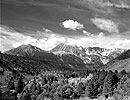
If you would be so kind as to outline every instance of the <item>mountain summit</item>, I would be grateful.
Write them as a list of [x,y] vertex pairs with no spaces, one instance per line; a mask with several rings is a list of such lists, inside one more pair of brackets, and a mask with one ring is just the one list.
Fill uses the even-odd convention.
[[51,50],[49,51],[55,53],[59,51],[60,51],[73,54],[74,55],[79,55],[85,52],[86,51],[82,51],[79,47],[75,45],[76,46],[71,45],[67,45],[62,43],[58,45]]
[[44,51],[39,48],[35,46],[33,46],[30,44],[26,45],[22,45],[18,47],[5,52],[7,54],[15,55],[20,56],[32,56],[39,52],[43,52]]

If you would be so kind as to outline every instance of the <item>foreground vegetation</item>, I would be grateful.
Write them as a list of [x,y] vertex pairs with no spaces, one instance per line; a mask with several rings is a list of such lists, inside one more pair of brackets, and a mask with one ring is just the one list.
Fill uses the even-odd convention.
[[116,72],[102,70],[98,71],[96,70],[91,72],[89,71],[46,71],[36,76],[29,80],[28,80],[22,75],[20,75],[18,79],[14,78],[12,74],[7,75],[6,80],[5,78],[7,84],[6,91],[4,88],[6,87],[1,86],[0,96],[0,100],[43,100],[47,99],[52,100],[86,100],[100,98],[100,100],[104,100],[103,99],[105,100],[110,97],[114,97],[113,98],[112,100],[124,100],[125,97],[127,100],[130,95],[130,74],[123,70],[121,72],[115,71]]

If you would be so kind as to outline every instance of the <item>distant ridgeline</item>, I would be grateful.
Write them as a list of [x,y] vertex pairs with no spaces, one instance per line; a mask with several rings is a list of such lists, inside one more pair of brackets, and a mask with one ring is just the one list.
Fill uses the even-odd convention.
[[112,70],[120,70],[124,69],[128,71],[130,71],[129,65],[130,55],[130,50],[118,49],[106,49],[98,47],[87,47],[89,48],[75,46],[60,44],[51,50],[49,51],[45,51],[37,47],[33,46],[29,44],[30,45],[23,45],[0,54],[0,58],[1,64],[0,69],[1,71],[8,70],[12,71],[17,73],[17,72],[29,74],[34,74],[32,75],[42,72],[40,71],[51,70],[95,70],[99,69]]

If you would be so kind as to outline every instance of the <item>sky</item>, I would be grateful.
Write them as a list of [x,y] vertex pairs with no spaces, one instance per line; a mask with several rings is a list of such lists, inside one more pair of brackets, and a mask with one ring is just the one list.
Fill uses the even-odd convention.
[[4,52],[5,51],[12,49],[24,44],[31,44],[40,48],[44,50],[49,50],[61,43],[86,47],[94,47],[113,48],[117,48],[130,49],[130,0],[1,0],[1,6],[0,17],[1,21],[0,28],[0,51]]

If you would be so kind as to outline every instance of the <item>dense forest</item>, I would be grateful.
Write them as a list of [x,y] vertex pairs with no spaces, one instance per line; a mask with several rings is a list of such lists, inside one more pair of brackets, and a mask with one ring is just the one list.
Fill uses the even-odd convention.
[[110,100],[124,100],[124,98],[128,99],[130,95],[130,73],[128,73],[124,70],[123,70],[119,72],[117,70],[115,71],[96,70],[94,71],[45,71],[42,73],[41,73],[29,80],[27,80],[25,76],[21,74],[17,79],[14,78],[12,73],[8,74],[6,78],[7,85],[7,89],[5,92],[4,89],[6,87],[1,88],[0,95],[0,100],[47,100],[45,99],[52,100],[79,100],[82,98],[90,98],[88,99],[84,99],[86,100],[98,98],[102,96],[105,99],[99,99],[102,100],[107,100],[107,98],[112,97],[114,98]]

